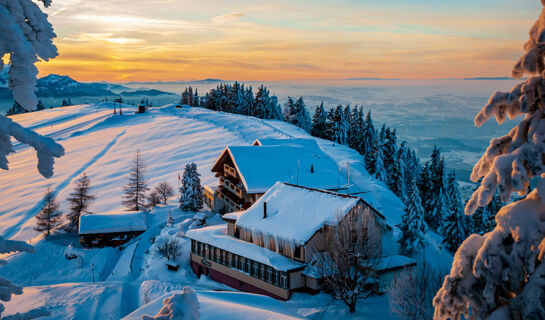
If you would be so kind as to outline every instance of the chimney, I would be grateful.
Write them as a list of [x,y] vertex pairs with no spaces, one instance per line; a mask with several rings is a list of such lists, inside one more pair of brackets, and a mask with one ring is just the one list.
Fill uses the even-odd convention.
[[267,217],[267,202],[263,202],[263,219],[266,219]]

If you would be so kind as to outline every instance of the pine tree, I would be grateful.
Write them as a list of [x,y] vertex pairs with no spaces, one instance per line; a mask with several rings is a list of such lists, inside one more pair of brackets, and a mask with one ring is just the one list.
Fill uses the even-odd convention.
[[66,215],[69,222],[66,228],[67,231],[72,232],[77,231],[79,224],[80,216],[85,213],[89,214],[88,208],[90,203],[95,199],[95,196],[89,193],[90,181],[87,175],[84,173],[75,183],[76,185],[74,191],[71,193],[69,198],[67,199],[70,205],[70,212]]
[[389,174],[388,177],[391,181],[393,172],[393,166],[397,156],[397,141],[395,128],[394,130],[390,130],[390,128],[386,128],[384,135],[384,143],[382,144],[383,148],[384,164],[385,168]]
[[387,173],[386,173],[384,165],[383,160],[382,148],[378,147],[375,153],[375,161],[373,165],[373,173],[376,179],[380,181],[386,181],[387,177]]
[[198,94],[198,90],[196,88],[194,92],[193,102],[193,106],[196,107],[200,107],[200,98]]
[[46,108],[41,99],[39,100],[38,101],[38,105],[37,103],[36,110],[38,111],[43,110],[47,109]]
[[[255,95],[254,104],[250,114],[248,115],[254,116],[260,118],[264,118],[264,116],[267,112],[267,108],[269,108],[270,102],[269,92],[265,86],[261,85],[262,86],[259,86],[257,91]],[[287,99],[291,101],[291,98]]]
[[361,107],[358,111],[358,106],[355,106],[352,111],[350,118],[350,125],[348,133],[348,145],[352,148],[358,151],[362,155],[365,153],[363,140],[364,138],[364,127],[363,110]]
[[433,197],[432,190],[431,175],[429,167],[430,163],[431,162],[427,161],[422,169],[419,176],[417,183],[419,189],[423,207],[424,207],[425,217],[429,216],[434,211],[432,206],[434,198]]
[[341,105],[338,105],[334,112],[333,117],[333,141],[343,145],[347,144],[349,124],[345,116],[345,114]]
[[456,175],[454,170],[448,174],[446,185],[446,189],[448,197],[448,213],[444,218],[444,222],[442,228],[443,238],[443,243],[447,249],[453,252],[458,248],[468,235],[466,218],[464,212],[464,206],[462,201],[458,183],[456,179]]
[[10,109],[7,110],[6,114],[7,116],[19,114],[30,112],[24,108],[16,101],[15,101],[13,105]]
[[62,214],[59,209],[58,203],[56,201],[56,197],[53,191],[48,187],[43,199],[43,202],[41,210],[36,216],[36,225],[34,228],[36,231],[41,232],[46,231],[48,236],[50,235],[52,230],[61,224],[62,218]]
[[312,120],[312,126],[311,135],[315,137],[321,138],[325,138],[326,134],[327,116],[323,105],[323,101],[322,100],[321,104],[316,107]]
[[146,197],[146,193],[149,189],[146,182],[145,177],[145,164],[143,161],[139,150],[137,150],[129,178],[129,182],[124,188],[124,199],[122,203],[126,206],[128,210],[135,211],[142,210],[145,206]]
[[424,244],[424,236],[426,231],[426,227],[423,215],[424,215],[424,208],[422,207],[421,200],[419,196],[419,191],[414,180],[413,179],[409,188],[409,192],[405,204],[404,213],[401,224],[398,226],[401,231],[401,236],[398,242],[400,245],[401,252],[409,256],[419,249],[423,248]]
[[[287,119],[286,121],[299,127],[310,133],[312,128],[311,120],[305,105],[302,96],[296,102],[291,104],[287,111],[291,113],[287,115]],[[288,99],[291,100],[291,98]]]
[[402,158],[398,161],[394,161],[390,168],[389,177],[387,183],[388,186],[391,191],[398,196],[401,200],[405,200],[405,188],[406,190],[405,183],[403,173],[401,169],[404,164],[402,162]]
[[296,111],[295,110],[295,103],[292,97],[288,97],[285,105],[283,111],[283,120],[286,122],[290,123],[294,123],[294,119]]
[[180,209],[184,211],[197,211],[203,208],[203,189],[201,185],[200,179],[200,175],[197,170],[197,166],[194,162],[190,164],[187,164],[183,173],[182,181],[182,185],[180,189]]

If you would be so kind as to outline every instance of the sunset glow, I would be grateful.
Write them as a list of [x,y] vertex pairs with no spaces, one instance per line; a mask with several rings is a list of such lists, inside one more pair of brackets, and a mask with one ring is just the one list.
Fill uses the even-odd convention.
[[214,78],[245,80],[376,78],[446,78],[457,77],[502,76],[509,71],[527,37],[528,23],[539,11],[539,2],[524,0],[522,5],[511,1],[460,1],[388,1],[378,4],[374,1],[331,1],[327,2],[305,1],[278,1],[273,4],[262,4],[243,0],[225,2],[209,1],[129,1],[67,0],[55,2],[47,11],[58,37],[55,42],[59,49],[60,56],[50,62],[38,64],[41,77],[50,73],[67,74],[78,80],[142,81]]

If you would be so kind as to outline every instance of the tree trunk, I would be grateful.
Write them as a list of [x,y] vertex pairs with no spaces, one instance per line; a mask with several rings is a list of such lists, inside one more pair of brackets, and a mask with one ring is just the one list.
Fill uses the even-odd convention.
[[351,313],[355,313],[356,311],[356,304],[355,302],[351,302],[349,305],[349,312]]

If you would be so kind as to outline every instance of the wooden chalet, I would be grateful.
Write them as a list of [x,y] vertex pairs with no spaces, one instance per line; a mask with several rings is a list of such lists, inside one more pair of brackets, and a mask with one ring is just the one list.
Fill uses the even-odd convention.
[[229,146],[225,148],[211,169],[219,179],[217,186],[205,186],[205,199],[210,208],[215,212],[224,213],[246,210],[253,204],[277,181],[284,181],[304,186],[321,189],[335,191],[347,188],[345,178],[340,176],[338,166],[329,156],[322,152],[315,140],[311,139],[262,139],[256,141],[250,146]]
[[186,236],[192,240],[191,255],[191,267],[198,276],[203,274],[216,281],[221,282],[239,290],[271,296],[277,299],[288,300],[294,290],[308,290],[314,292],[321,290],[321,276],[313,270],[313,263],[316,254],[320,254],[325,248],[326,235],[336,223],[339,216],[344,217],[366,214],[373,239],[368,240],[378,243],[372,258],[380,260],[380,280],[386,285],[395,273],[408,271],[415,265],[414,260],[391,254],[392,229],[379,212],[360,198],[327,191],[278,182],[247,210],[225,214],[223,218],[228,224],[207,227],[188,231]]

